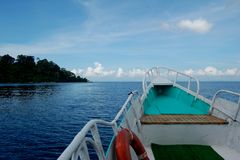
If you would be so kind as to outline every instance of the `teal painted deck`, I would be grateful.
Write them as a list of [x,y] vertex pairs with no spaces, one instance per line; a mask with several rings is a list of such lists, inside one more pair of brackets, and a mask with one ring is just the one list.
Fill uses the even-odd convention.
[[209,104],[206,103],[200,100],[199,99],[195,100],[195,97],[176,87],[168,86],[156,86],[153,88],[151,88],[149,92],[147,97],[144,102],[144,114],[156,114],[154,115],[163,114],[208,114],[209,108],[210,108]]

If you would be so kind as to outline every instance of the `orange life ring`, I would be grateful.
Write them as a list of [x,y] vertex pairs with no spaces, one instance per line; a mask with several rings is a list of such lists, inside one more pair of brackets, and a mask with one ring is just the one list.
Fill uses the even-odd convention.
[[130,148],[130,144],[131,146],[134,150],[138,157],[138,159],[145,160],[149,160],[147,153],[143,145],[137,136],[131,131],[125,128],[118,133],[118,134],[116,138],[116,142],[115,145],[117,160],[131,160]]

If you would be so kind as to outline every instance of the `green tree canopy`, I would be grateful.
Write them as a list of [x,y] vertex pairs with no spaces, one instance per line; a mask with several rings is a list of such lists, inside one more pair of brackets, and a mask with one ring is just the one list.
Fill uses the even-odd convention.
[[2,55],[4,56],[0,56],[0,82],[3,83],[13,83],[18,82],[22,83],[31,82],[87,82],[89,81],[85,78],[81,78],[80,76],[77,76],[73,73],[63,68],[61,68],[55,63],[46,59],[41,60],[39,59],[38,58],[36,64],[34,56],[20,55],[18,55],[16,60],[12,57],[8,55]]

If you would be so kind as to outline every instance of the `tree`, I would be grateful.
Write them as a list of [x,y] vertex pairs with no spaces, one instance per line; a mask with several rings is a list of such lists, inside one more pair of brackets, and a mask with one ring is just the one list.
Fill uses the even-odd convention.
[[41,81],[52,82],[52,81],[57,82],[59,78],[60,67],[58,65],[51,61],[50,62],[46,59],[42,59],[44,60],[39,60],[37,63],[36,68],[37,66],[37,81]]
[[8,82],[10,80],[11,82],[14,78],[13,71],[13,64],[15,60],[15,59],[7,54],[8,55],[1,56],[0,59],[0,82]]
[[34,57],[32,56],[22,55],[18,55],[16,61],[15,65],[16,69],[16,72],[19,74],[16,74],[16,79],[17,77],[18,82],[34,82],[34,77],[36,70],[36,65],[34,59]]
[[85,78],[81,78],[80,76],[77,76],[73,73],[63,68],[61,68],[55,63],[46,59],[40,60],[39,58],[36,64],[33,56],[22,55],[18,55],[16,60],[12,57],[8,55],[3,55],[5,56],[0,56],[0,82],[4,83],[15,82],[19,82],[23,83],[30,82],[87,82],[89,81]]

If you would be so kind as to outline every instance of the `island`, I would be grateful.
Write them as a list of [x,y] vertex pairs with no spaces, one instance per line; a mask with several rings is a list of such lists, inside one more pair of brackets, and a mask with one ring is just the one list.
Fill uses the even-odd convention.
[[38,57],[36,63],[34,56],[22,55],[18,55],[16,59],[11,56],[7,54],[6,55],[0,56],[0,83],[30,83],[51,82],[89,82],[88,79],[77,76],[73,73],[69,71],[64,68],[60,68],[57,64],[52,61],[48,61],[47,59],[42,59],[41,61]]

